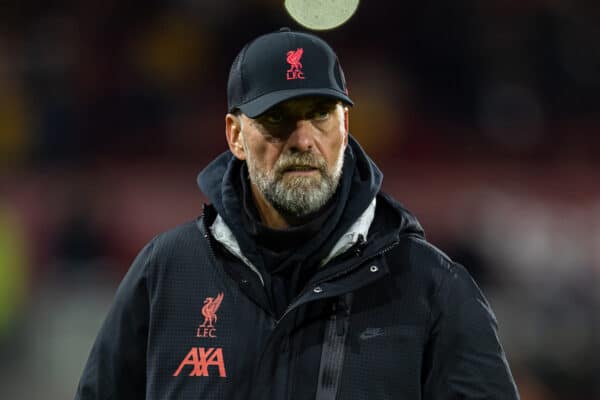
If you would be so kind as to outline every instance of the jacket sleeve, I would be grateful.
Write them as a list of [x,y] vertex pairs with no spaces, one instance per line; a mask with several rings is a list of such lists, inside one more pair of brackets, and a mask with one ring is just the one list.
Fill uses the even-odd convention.
[[95,341],[81,377],[75,396],[75,400],[134,399],[145,399],[146,347],[148,333],[149,306],[146,273],[148,264],[152,253],[153,243],[149,243],[138,255],[120,284],[110,309]]
[[423,398],[427,400],[473,399],[504,400],[520,399],[498,336],[496,319],[487,301],[467,271],[461,265],[453,264],[434,301],[436,310],[432,314],[432,328],[425,356],[425,374],[423,382]]

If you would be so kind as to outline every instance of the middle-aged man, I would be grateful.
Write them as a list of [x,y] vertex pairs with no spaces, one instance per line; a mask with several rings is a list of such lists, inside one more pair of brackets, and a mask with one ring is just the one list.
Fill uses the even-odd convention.
[[201,399],[206,400],[399,399],[519,399],[496,329],[496,321],[488,303],[466,270],[427,242],[416,219],[397,202],[381,191],[382,174],[349,133],[349,98],[342,69],[333,50],[317,36],[283,29],[254,39],[242,49],[231,68],[228,85],[228,112],[225,121],[228,149],[201,172],[197,182],[210,201],[200,218],[156,237],[140,252],[119,288],[112,307],[94,345],[78,388],[76,399]]

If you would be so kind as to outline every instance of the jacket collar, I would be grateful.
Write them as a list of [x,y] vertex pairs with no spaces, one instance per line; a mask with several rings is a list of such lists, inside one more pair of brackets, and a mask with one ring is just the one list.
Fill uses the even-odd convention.
[[[332,259],[344,253],[358,242],[367,240],[367,234],[374,218],[376,206],[376,197],[374,197],[370,204],[365,210],[350,227],[339,239],[325,258],[319,264],[323,266]],[[264,286],[264,280],[260,272],[242,252],[238,242],[231,230],[220,215],[218,214],[210,228],[210,230],[214,238],[219,242],[230,252],[237,257],[254,272],[257,274]]]

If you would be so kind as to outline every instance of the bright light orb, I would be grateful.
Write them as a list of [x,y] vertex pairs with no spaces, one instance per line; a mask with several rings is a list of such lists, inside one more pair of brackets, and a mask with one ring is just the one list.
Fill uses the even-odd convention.
[[287,11],[293,19],[301,25],[312,30],[329,30],[340,26],[349,20],[358,8],[359,0],[285,0],[284,5]]

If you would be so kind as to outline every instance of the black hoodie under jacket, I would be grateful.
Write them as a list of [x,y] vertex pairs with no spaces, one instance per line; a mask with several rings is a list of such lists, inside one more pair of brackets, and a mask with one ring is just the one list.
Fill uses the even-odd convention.
[[[77,400],[166,399],[231,400],[386,400],[451,400],[464,399],[513,400],[519,397],[497,334],[497,322],[487,301],[466,270],[427,242],[416,219],[392,198],[380,191],[381,173],[354,140],[350,138],[351,171],[346,161],[343,174],[347,187],[341,195],[349,195],[335,224],[317,240],[302,247],[314,249],[290,264],[290,268],[303,268],[304,259],[312,268],[310,275],[282,313],[274,311],[265,283],[278,268],[262,265],[261,258],[240,223],[239,180],[241,164],[227,151],[200,173],[199,185],[211,201],[200,218],[155,237],[139,254],[119,287],[112,306],[92,348],[75,396]],[[363,220],[374,200],[368,196],[358,201],[352,195],[373,192],[376,209],[366,235],[353,235],[354,223]],[[352,237],[342,254],[326,257],[324,265],[310,258],[314,254],[330,254],[339,239]]]

